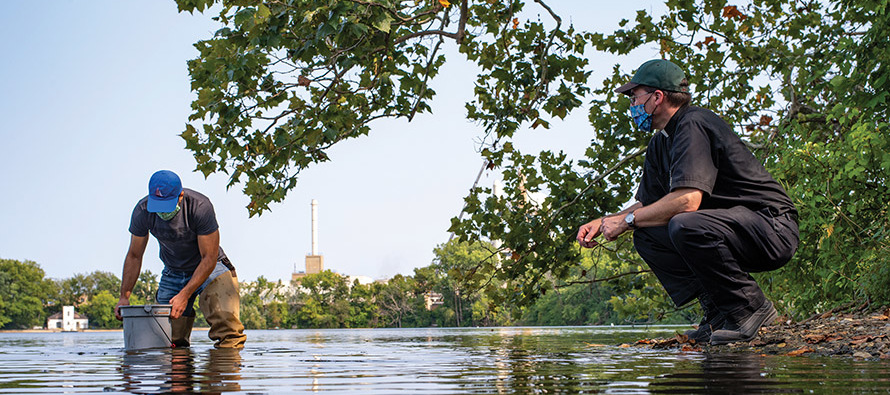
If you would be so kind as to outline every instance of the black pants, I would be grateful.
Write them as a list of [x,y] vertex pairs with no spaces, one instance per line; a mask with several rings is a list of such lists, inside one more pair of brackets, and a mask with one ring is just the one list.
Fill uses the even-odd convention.
[[717,307],[732,320],[738,320],[748,317],[765,302],[765,296],[749,273],[778,269],[788,262],[797,249],[799,240],[798,226],[795,218],[789,213],[778,215],[768,210],[754,211],[741,206],[728,209],[711,209],[679,214],[673,217],[667,226],[643,228],[634,231],[634,247],[653,271],[677,306],[682,306],[696,298],[703,292],[710,294]]

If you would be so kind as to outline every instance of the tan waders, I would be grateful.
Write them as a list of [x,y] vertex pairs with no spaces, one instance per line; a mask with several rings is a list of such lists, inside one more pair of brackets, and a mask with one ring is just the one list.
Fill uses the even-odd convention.
[[171,326],[171,341],[174,347],[190,347],[190,337],[195,319],[195,317],[190,317],[182,316],[178,318],[170,320]]
[[244,327],[240,320],[240,304],[239,285],[233,271],[230,270],[219,276],[209,283],[200,295],[199,304],[206,320],[210,326],[208,335],[211,339],[216,341],[215,348],[243,348],[247,336],[243,333]]

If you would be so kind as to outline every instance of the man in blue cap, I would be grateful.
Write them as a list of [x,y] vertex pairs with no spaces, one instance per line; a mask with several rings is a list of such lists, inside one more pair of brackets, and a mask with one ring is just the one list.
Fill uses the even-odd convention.
[[207,197],[195,191],[183,188],[179,177],[172,171],[162,170],[153,174],[149,181],[149,194],[138,202],[132,213],[129,229],[131,238],[124,264],[120,297],[115,309],[116,318],[121,319],[119,306],[129,305],[129,298],[141,271],[142,261],[149,233],[156,237],[160,246],[160,257],[164,265],[156,298],[158,304],[171,304],[171,341],[176,346],[188,346],[193,323],[195,318],[194,301],[200,295],[199,305],[207,321],[211,326],[208,334],[218,348],[242,348],[246,339],[239,316],[240,304],[239,288],[235,270],[219,244],[220,236],[213,206]]
[[648,145],[642,176],[634,205],[618,213],[595,219],[580,227],[576,238],[581,246],[591,248],[598,243],[592,239],[601,234],[610,242],[626,231],[634,231],[634,246],[662,284],[676,305],[680,306],[697,299],[706,315],[697,329],[685,332],[691,340],[721,344],[754,339],[760,328],[777,318],[777,312],[749,273],[779,269],[796,253],[799,240],[796,208],[781,185],[769,174],[727,123],[711,111],[689,105],[691,96],[684,71],[670,61],[659,59],[649,61],[640,66],[630,82],[615,90],[631,97],[631,117],[642,131],[653,134]]

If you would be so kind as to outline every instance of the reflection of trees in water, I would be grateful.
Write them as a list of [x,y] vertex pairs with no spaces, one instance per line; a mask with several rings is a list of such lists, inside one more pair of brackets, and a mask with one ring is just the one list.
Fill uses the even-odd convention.
[[[125,391],[135,393],[170,393],[219,392],[240,391],[240,377],[241,361],[240,350],[228,349],[210,349],[200,354],[188,348],[127,351],[123,356],[120,370]],[[204,362],[196,362],[196,358],[202,354],[206,356]]]
[[478,336],[466,339],[470,344],[464,343],[471,349],[481,350],[488,349],[483,358],[494,360],[488,368],[476,360],[471,360],[462,377],[467,381],[462,386],[468,388],[480,388],[480,378],[491,381],[498,393],[534,393],[546,388],[546,392],[573,393],[591,385],[590,376],[581,363],[575,362],[571,356],[564,352],[546,353],[542,354],[539,349],[541,340],[538,336],[506,336],[502,333],[492,333],[492,336]]
[[768,392],[787,389],[787,383],[764,374],[766,363],[759,354],[725,354],[721,355],[683,354],[669,356],[659,353],[647,355],[636,350],[620,351],[611,345],[581,350],[576,348],[556,350],[546,336],[532,336],[528,334],[510,336],[492,331],[491,336],[482,335],[454,338],[452,343],[466,349],[474,357],[467,361],[462,371],[460,386],[467,389],[482,388],[493,385],[497,393],[514,393],[539,392],[544,388],[547,392],[570,393],[594,389],[639,390],[649,393],[737,393]]
[[701,372],[696,374],[687,368],[681,373],[670,373],[660,376],[658,380],[650,384],[654,389],[650,392],[665,393],[703,393],[736,394],[782,392],[803,392],[803,390],[788,388],[784,382],[764,374],[766,364],[764,358],[757,354],[741,353],[739,354],[707,354],[700,364]]

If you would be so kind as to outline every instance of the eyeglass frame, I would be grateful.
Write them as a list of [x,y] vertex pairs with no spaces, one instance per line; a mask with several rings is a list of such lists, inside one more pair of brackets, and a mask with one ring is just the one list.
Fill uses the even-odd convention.
[[636,96],[638,95],[630,95],[631,105],[636,105],[636,101],[638,98],[642,98],[643,96],[650,95],[653,93],[654,93],[659,89],[653,89],[650,91],[648,91],[642,95]]

